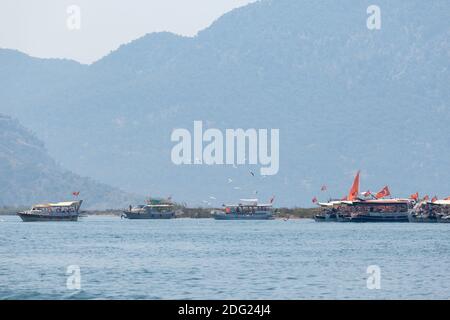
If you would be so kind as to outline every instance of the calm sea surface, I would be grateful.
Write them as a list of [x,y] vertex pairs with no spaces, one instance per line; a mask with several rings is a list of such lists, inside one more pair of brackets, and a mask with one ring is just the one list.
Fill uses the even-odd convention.
[[[238,221],[217,221],[208,219],[145,220],[141,221],[125,220],[115,217],[86,217],[77,222],[24,223],[16,216],[0,216],[0,299],[308,299],[363,299],[405,299],[430,298],[449,299],[450,293],[450,224],[378,224],[316,223],[312,220]],[[381,289],[367,289],[368,265],[378,265],[381,271]],[[67,288],[67,267],[77,265],[81,272],[81,290]]]

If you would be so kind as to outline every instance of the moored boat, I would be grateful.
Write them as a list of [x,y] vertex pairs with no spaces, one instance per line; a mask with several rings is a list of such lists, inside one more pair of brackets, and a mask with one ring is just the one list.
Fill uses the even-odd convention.
[[450,223],[450,200],[436,200],[434,201],[422,201],[416,204],[410,212],[409,217],[409,222],[438,223]]
[[321,213],[314,216],[314,220],[317,222],[337,222],[338,220],[338,213],[339,213],[338,209],[341,202],[342,201],[328,201],[330,202],[322,203],[318,203],[318,205],[322,208],[322,212]]
[[352,201],[343,201],[339,211],[346,214],[346,219],[350,222],[408,222],[408,213],[412,206],[410,199],[377,199],[369,200],[360,199]]
[[324,203],[317,203],[323,209],[322,213],[314,217],[316,221],[360,222],[409,222],[408,213],[416,202],[411,199],[392,198],[387,199],[385,198],[391,195],[388,185],[374,195],[370,191],[359,193],[360,172],[358,170],[348,195],[339,201],[331,201]]
[[123,212],[122,218],[131,219],[170,219],[175,218],[175,213],[174,208],[174,204],[167,200],[157,199],[150,199],[146,205],[138,205],[134,207],[130,206],[129,210]]
[[257,199],[241,199],[239,204],[235,205],[224,205],[224,210],[216,210],[212,212],[214,219],[219,220],[273,220],[273,208],[272,203],[266,204],[259,204]]
[[39,204],[33,206],[30,210],[19,212],[16,214],[25,222],[53,221],[77,221],[79,216],[79,210],[82,204],[82,200],[78,200],[76,201],[70,201],[53,203]]

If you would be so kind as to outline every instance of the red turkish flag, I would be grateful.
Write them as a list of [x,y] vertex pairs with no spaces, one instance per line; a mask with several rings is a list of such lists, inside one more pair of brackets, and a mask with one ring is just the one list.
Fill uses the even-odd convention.
[[388,186],[385,186],[384,188],[375,195],[376,199],[380,199],[391,195],[390,191],[389,190]]

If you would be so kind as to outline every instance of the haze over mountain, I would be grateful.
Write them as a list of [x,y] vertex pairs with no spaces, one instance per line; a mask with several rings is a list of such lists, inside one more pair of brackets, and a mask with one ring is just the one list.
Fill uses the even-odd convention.
[[[279,0],[258,2],[230,12],[193,38],[182,37],[167,33],[151,34],[125,45],[99,61],[88,66],[65,60],[37,59],[9,50],[0,50],[0,111],[16,117],[46,143],[50,153],[63,166],[77,173],[132,192],[155,195],[171,195],[177,200],[199,205],[214,196],[218,203],[256,195],[264,199],[276,194],[278,205],[309,205],[313,196],[318,194],[320,201],[329,196],[341,197],[347,192],[354,172],[362,168],[362,188],[376,191],[388,183],[394,196],[406,196],[416,191],[448,196],[450,176],[450,138],[448,126],[450,118],[450,1],[376,1],[382,13],[382,30],[369,30],[366,26],[367,8],[373,1],[295,1]],[[250,175],[249,169],[259,173],[258,166],[175,166],[171,160],[171,133],[174,128],[186,128],[193,132],[193,120],[201,120],[209,128],[280,128],[280,169],[277,175],[264,178]],[[329,193],[320,193],[321,184],[327,184]]]
[[128,206],[130,200],[136,200],[138,197],[96,182],[91,179],[81,177],[60,167],[47,153],[43,143],[36,138],[32,133],[10,117],[0,114],[0,173],[1,177],[0,192],[0,206],[16,206],[29,205],[36,203],[55,201],[61,201],[73,199],[72,192],[82,190],[79,198],[85,200],[83,208],[99,208],[103,209],[124,207]]

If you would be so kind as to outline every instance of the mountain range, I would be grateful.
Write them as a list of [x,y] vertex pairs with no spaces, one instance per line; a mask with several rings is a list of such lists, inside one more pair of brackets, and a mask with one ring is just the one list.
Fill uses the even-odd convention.
[[14,206],[19,207],[36,203],[55,202],[74,199],[72,193],[82,190],[79,196],[85,201],[83,208],[101,208],[99,209],[123,208],[129,205],[129,201],[137,201],[139,197],[94,181],[88,178],[81,177],[63,168],[54,161],[48,154],[44,144],[29,130],[20,125],[18,121],[4,115],[0,114],[0,174],[2,178],[0,186],[0,206]]
[[[126,44],[93,64],[83,65],[70,60],[34,58],[13,50],[0,49],[0,112],[13,116],[44,142],[50,155],[62,167],[134,194],[172,196],[175,200],[194,205],[218,204],[244,197],[268,198],[275,194],[277,205],[311,206],[311,198],[341,197],[347,192],[355,172],[361,168],[362,188],[377,191],[387,184],[394,196],[406,196],[417,191],[445,197],[450,193],[449,147],[450,93],[450,2],[444,0],[376,1],[381,10],[381,30],[369,30],[366,25],[368,7],[373,1],[354,1],[263,0],[231,11],[194,37],[183,37],[169,33],[153,33]],[[176,127],[192,130],[194,120],[202,120],[206,127],[224,130],[228,128],[280,129],[280,169],[277,175],[264,177],[251,174],[259,171],[257,166],[175,166],[171,160],[171,133]],[[26,179],[14,182],[18,185],[26,184]],[[319,191],[324,183],[328,192]]]

